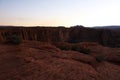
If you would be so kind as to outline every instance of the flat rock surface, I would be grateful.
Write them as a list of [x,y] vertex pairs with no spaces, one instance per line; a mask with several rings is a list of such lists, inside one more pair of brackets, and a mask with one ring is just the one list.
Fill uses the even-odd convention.
[[[104,47],[100,45],[96,44],[94,45],[91,43],[82,43],[80,44],[81,46],[86,44],[89,46],[87,46],[91,51],[91,53],[89,54],[85,54],[75,51],[68,50],[70,51],[61,50],[52,45],[48,43],[39,42],[35,41],[24,41],[22,44],[18,45],[13,45],[1,44],[0,47],[0,80],[120,80],[120,48],[114,48]],[[96,61],[96,56],[101,55],[101,54],[104,55],[105,59],[104,61],[100,62]]]

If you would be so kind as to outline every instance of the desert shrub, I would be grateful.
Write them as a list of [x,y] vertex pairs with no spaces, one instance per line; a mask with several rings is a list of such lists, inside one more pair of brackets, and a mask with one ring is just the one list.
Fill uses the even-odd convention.
[[101,62],[105,60],[105,56],[103,55],[98,55],[97,57],[96,55],[96,60],[97,62]]
[[71,50],[76,51],[78,51],[79,50],[77,46],[75,45],[73,45],[71,49]]
[[90,49],[86,48],[84,48],[80,47],[79,50],[79,52],[86,54],[89,54],[91,52]]
[[7,37],[7,43],[18,45],[22,43],[22,38],[20,36],[16,35],[11,35]]
[[91,50],[87,48],[85,48],[77,44],[69,44],[65,43],[67,44],[61,44],[58,46],[56,46],[62,50],[70,50],[77,51],[82,53],[87,54],[91,53]]
[[66,46],[64,45],[62,45],[58,47],[62,50],[68,50],[70,49]]
[[72,46],[71,50],[80,52],[86,54],[87,54],[91,53],[90,49],[77,46]]
[[87,54],[89,54],[91,52],[90,49],[85,48],[81,48],[80,51],[81,52]]

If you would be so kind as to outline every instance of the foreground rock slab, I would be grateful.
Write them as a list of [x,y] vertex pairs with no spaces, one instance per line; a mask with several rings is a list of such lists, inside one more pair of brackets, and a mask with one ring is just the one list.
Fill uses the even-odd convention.
[[[13,45],[1,44],[0,47],[0,80],[120,80],[120,48],[113,48],[105,47],[95,44],[97,45],[92,45],[90,42],[88,46],[91,49],[92,53],[88,55],[89,54],[85,54],[75,51],[67,50],[69,51],[62,50],[48,43],[39,42],[35,41],[24,41],[22,44],[18,45]],[[97,62],[95,57],[99,54],[104,54],[105,56],[105,60],[101,62]],[[82,43],[84,44],[80,44],[80,45],[84,45],[87,43]]]

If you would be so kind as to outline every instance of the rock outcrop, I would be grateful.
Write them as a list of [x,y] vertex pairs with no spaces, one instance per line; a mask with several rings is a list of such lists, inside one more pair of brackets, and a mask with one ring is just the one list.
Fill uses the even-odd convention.
[[[88,45],[87,47],[92,51],[92,53],[88,55],[89,54],[85,54],[75,51],[67,51],[61,50],[54,46],[48,43],[39,42],[35,41],[26,41],[19,45],[10,45],[0,44],[0,80],[120,80],[120,48],[112,48],[104,47],[100,45],[91,43],[80,43],[81,46]],[[101,62],[97,62],[96,60],[96,56],[103,54],[104,54],[105,60],[104,60]]]
[[7,36],[9,35],[16,34],[22,37],[23,40],[32,40],[44,42],[48,42],[52,43],[57,42],[68,42],[72,43],[85,42],[96,42],[101,44],[105,46],[118,47],[120,47],[120,29],[97,29],[93,28],[77,27],[66,28],[62,27],[4,27],[6,28],[2,27],[0,29],[0,42],[2,42],[6,41]]

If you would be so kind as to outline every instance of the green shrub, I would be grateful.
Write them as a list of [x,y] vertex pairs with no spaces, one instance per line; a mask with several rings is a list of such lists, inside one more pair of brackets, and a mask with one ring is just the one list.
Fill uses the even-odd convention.
[[18,45],[22,43],[22,38],[20,36],[16,35],[11,35],[7,37],[7,43]]
[[101,62],[105,60],[105,56],[103,55],[98,55],[97,57],[96,55],[96,60],[97,62]]

